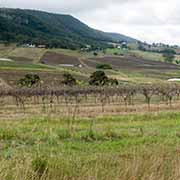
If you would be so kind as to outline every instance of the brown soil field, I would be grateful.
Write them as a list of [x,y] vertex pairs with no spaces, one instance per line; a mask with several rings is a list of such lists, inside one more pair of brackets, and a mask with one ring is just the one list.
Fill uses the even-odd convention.
[[68,65],[79,66],[81,64],[77,57],[65,55],[63,54],[52,52],[46,52],[43,57],[42,57],[40,62],[44,64],[51,65],[62,65],[66,64]]
[[180,70],[180,66],[173,64],[157,61],[150,61],[134,57],[128,56],[126,57],[112,57],[96,58],[88,59],[86,62],[87,65],[91,67],[97,67],[95,66],[99,63],[104,63],[112,65],[113,68],[120,69],[132,69],[136,70],[140,69],[149,70],[147,69],[154,70]]

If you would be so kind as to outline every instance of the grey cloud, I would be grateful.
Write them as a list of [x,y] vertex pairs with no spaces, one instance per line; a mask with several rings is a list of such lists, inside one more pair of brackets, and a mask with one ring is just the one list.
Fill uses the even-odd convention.
[[[113,4],[120,4],[129,2],[133,2],[133,0],[90,0],[70,0],[72,1],[64,0],[26,0],[1,0],[1,6],[12,7],[26,8],[35,9],[33,8],[43,9],[51,11],[62,12],[73,13],[77,13],[86,11],[92,11],[99,8],[105,8]],[[139,1],[141,0],[137,0],[135,1]]]

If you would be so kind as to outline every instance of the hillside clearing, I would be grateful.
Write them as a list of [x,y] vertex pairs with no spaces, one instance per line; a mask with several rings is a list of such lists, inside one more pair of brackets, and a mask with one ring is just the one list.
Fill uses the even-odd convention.
[[40,62],[44,64],[57,66],[64,65],[72,65],[73,67],[75,66],[79,66],[81,64],[77,57],[73,56],[66,55],[58,53],[52,52],[46,52],[41,59]]

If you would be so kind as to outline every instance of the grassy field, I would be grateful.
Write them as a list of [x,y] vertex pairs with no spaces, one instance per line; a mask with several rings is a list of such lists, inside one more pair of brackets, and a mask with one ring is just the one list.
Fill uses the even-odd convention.
[[180,174],[179,170],[180,160],[179,156],[180,150],[180,113],[162,113],[160,114],[133,115],[95,118],[80,118],[75,120],[67,119],[63,119],[59,117],[53,118],[50,116],[43,118],[38,117],[23,119],[16,119],[9,121],[0,120],[0,140],[1,144],[0,159],[0,179],[7,180],[27,180],[33,179],[52,180],[63,179],[82,180],[86,179],[101,180],[119,180],[174,180],[179,178]]
[[131,50],[129,53],[132,55],[142,58],[148,60],[163,61],[164,61],[163,58],[162,54],[158,53],[150,52],[141,51],[137,50]]
[[[171,107],[166,104],[152,104],[150,110],[144,100],[140,98],[141,104],[127,106],[114,104],[110,105],[106,105],[102,108],[97,102],[90,106],[81,105],[77,116],[65,116],[65,114],[75,111],[73,106],[59,106],[54,102],[54,110],[48,104],[45,110],[43,104],[28,104],[28,100],[27,104],[24,110],[14,104],[9,104],[7,100],[13,100],[9,97],[2,97],[0,101],[0,180],[90,180],[175,180],[180,178],[180,122],[179,103],[173,103]],[[75,76],[80,82],[88,83],[88,79],[91,73],[97,70],[95,64],[91,64],[87,59],[92,57],[96,63],[101,61],[95,59],[93,53],[84,53],[77,51],[57,49],[46,50],[46,49],[17,48],[13,46],[8,47],[0,46],[0,58],[16,57],[23,60],[31,63],[7,62],[0,62],[0,77],[5,85],[6,82],[12,86],[21,78],[26,74],[31,72],[36,73],[40,76],[42,81],[50,84],[55,82],[59,83],[62,77],[62,72],[68,72]],[[149,68],[150,60],[163,61],[161,55],[156,53],[146,53],[139,51],[124,51],[116,49],[107,49],[106,52],[99,52],[97,57],[113,56],[106,60],[113,65],[113,69],[105,71],[108,76],[117,79],[122,83],[126,82],[135,84],[142,83],[161,83],[167,81],[167,79],[180,76],[179,68],[174,65],[170,67],[166,64],[156,62],[156,68]],[[72,67],[68,68],[42,64],[39,63],[46,51],[59,53],[76,57],[80,63],[82,62],[84,68],[76,67]],[[114,57],[117,53],[121,58]],[[133,58],[127,58],[130,54]],[[102,57],[101,62],[105,63]]]
[[3,62],[0,61],[0,70],[5,70],[3,69],[9,70],[7,69],[12,70],[27,70],[42,71],[55,70],[55,68],[47,65],[39,64],[20,64],[12,62],[7,62],[3,61],[5,62],[1,61]]

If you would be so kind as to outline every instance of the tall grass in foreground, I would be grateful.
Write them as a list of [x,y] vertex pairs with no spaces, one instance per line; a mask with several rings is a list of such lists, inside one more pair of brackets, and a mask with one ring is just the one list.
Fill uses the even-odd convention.
[[74,156],[72,155],[67,159],[63,157],[48,157],[50,158],[39,157],[35,159],[31,159],[30,157],[26,157],[16,158],[10,161],[6,160],[0,162],[1,163],[0,170],[0,179],[5,180],[62,180],[77,180],[142,180],[175,180],[180,178],[180,159],[179,152],[169,152],[159,146],[156,150],[147,149],[142,152],[135,152],[124,154],[119,154],[121,153],[99,155],[97,154],[90,158]]
[[159,114],[131,115],[126,116],[107,117],[92,119],[75,119],[70,129],[68,119],[44,118],[37,118],[24,120],[0,121],[0,180],[91,180],[180,180],[180,113],[163,113]]

